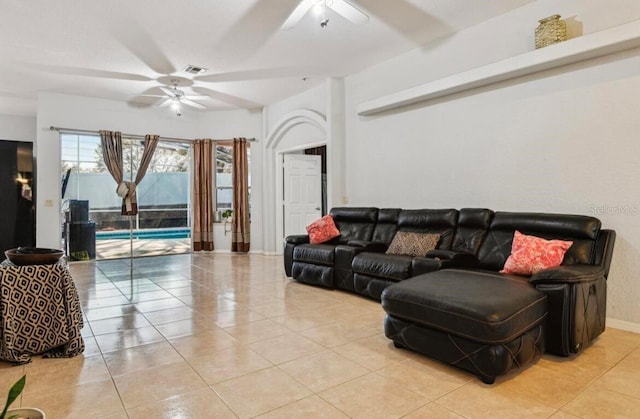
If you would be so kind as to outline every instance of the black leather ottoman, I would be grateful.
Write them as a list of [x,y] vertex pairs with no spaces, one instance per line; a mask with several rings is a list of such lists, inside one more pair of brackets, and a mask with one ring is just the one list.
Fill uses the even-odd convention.
[[547,296],[527,283],[525,279],[491,272],[448,269],[417,276],[387,287],[381,295],[382,305],[387,314],[384,323],[386,336],[393,340],[396,347],[407,348],[472,372],[487,384],[493,383],[496,377],[535,360],[544,352],[544,327],[547,314]]

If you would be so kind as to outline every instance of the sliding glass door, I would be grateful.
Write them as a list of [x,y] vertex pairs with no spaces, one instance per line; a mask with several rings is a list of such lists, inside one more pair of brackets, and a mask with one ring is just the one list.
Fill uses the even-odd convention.
[[[190,160],[189,145],[180,143],[160,141],[144,178],[137,189],[137,195],[139,212],[135,219],[134,231],[136,235],[136,240],[133,252],[133,256],[141,256],[163,254],[186,253],[191,251],[190,194]],[[139,166],[135,163],[140,161],[143,148],[139,141],[133,144],[134,155],[134,168]],[[131,178],[136,179],[135,171]]]
[[[139,213],[135,216],[121,216],[122,201],[115,193],[116,186],[103,161],[99,135],[61,134],[62,163],[62,214],[63,232],[62,243],[71,260],[103,259],[182,253],[190,252],[190,161],[189,144],[160,141],[144,178],[136,189],[137,193]],[[123,153],[124,179],[128,181],[135,179],[143,148],[140,140],[123,138]]]

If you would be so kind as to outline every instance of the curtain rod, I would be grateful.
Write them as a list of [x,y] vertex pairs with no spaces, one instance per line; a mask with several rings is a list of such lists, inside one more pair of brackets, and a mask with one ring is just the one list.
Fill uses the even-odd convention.
[[[50,126],[50,130],[53,131],[70,133],[83,134],[93,134],[98,135],[100,131],[80,129],[64,128],[60,127]],[[160,136],[160,140],[164,141],[173,142],[192,142],[194,139],[186,139]],[[122,137],[137,139],[143,139],[146,137],[143,135],[127,134],[121,133]],[[226,142],[233,141],[233,139],[214,139],[211,141],[218,142]],[[257,142],[256,138],[247,138],[247,141],[253,142]]]

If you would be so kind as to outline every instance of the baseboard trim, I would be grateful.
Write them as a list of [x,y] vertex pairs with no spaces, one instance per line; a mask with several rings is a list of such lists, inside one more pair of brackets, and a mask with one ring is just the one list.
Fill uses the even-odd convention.
[[[272,252],[265,252],[261,250],[257,249],[259,250],[251,250],[247,253],[250,254],[258,254],[268,256],[275,256],[282,255],[282,253]],[[214,249],[211,253],[218,254],[248,254],[246,253],[241,253],[231,252],[230,250],[226,249]],[[193,254],[197,254],[201,253],[204,254],[207,252],[193,252]]]
[[264,251],[266,252],[260,251],[256,251],[259,252],[265,256],[281,256],[282,254],[283,253],[274,252],[270,252]]
[[607,327],[610,327],[636,333],[640,333],[640,323],[629,322],[627,321],[610,318],[606,318],[606,323]]

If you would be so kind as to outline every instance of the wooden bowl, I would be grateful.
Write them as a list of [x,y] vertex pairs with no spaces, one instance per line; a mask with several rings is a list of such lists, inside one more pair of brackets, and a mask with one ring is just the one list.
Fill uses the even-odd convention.
[[42,265],[55,264],[64,254],[63,250],[53,249],[26,247],[19,247],[21,248],[10,249],[5,251],[5,255],[13,264],[21,266],[26,265]]

